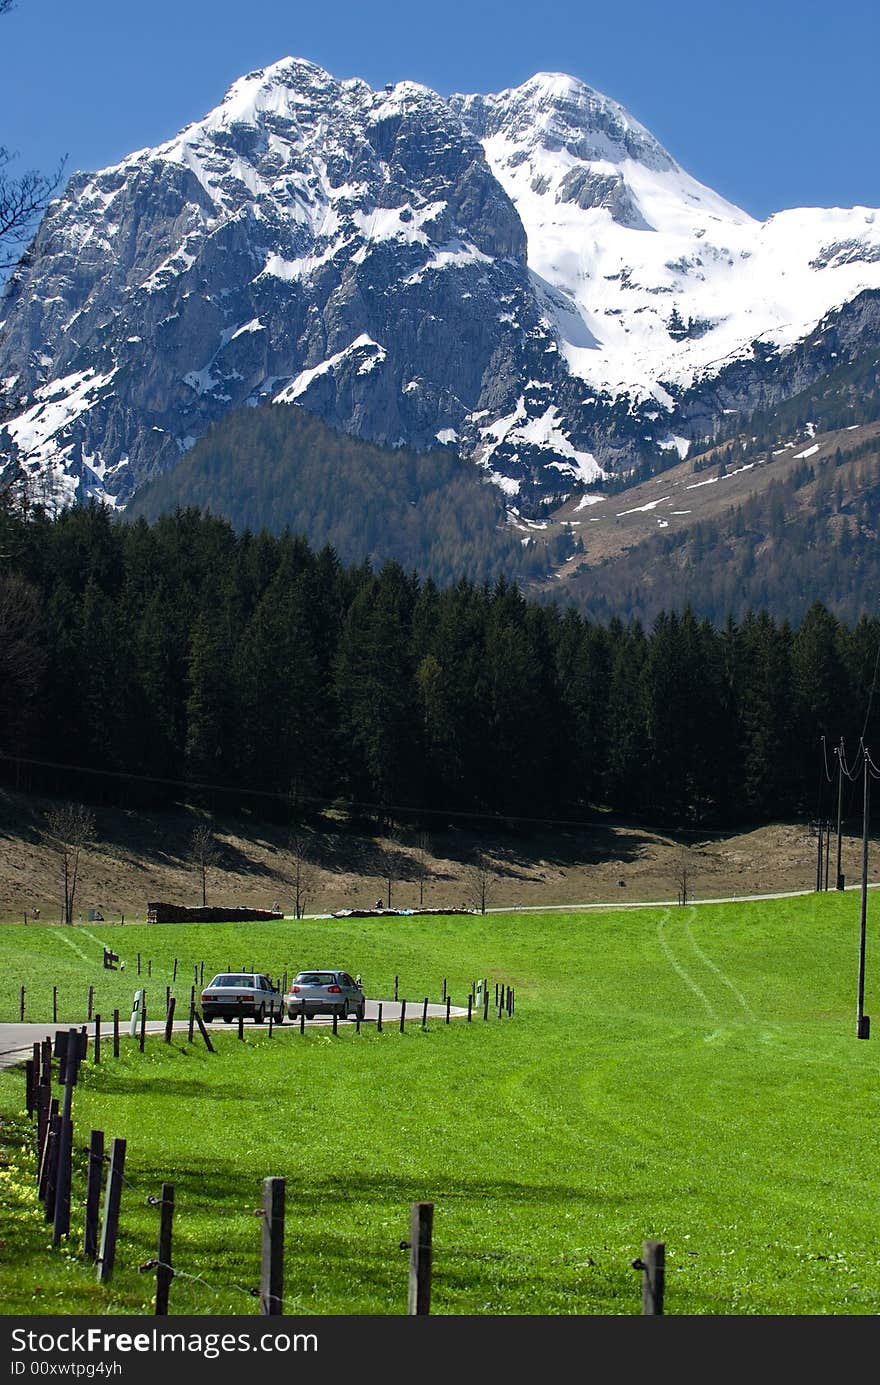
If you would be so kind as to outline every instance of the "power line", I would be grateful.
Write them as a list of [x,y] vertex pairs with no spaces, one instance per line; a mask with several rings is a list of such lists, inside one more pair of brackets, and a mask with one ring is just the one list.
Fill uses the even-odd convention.
[[[160,785],[192,791],[233,794],[239,797],[258,797],[292,805],[295,796],[283,792],[251,788],[240,785],[215,784],[61,763],[0,752],[0,760],[37,767],[113,779]],[[603,824],[587,819],[566,819],[535,817],[489,810],[476,811],[430,808],[415,804],[376,803],[359,800],[345,800],[346,808],[371,812],[427,815],[449,819],[463,819],[482,822],[519,823],[557,827],[585,828]],[[705,831],[661,824],[652,824],[652,830],[676,833],[683,835],[706,836]],[[315,795],[297,794],[294,800],[298,803],[325,806],[329,800]]]

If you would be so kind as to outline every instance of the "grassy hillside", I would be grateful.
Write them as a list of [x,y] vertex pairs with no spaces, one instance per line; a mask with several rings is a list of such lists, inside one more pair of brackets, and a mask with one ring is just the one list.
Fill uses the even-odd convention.
[[[84,958],[62,947],[60,929],[5,928],[0,934],[4,1006],[20,967],[45,985],[60,958],[81,990],[94,975],[102,942],[126,956],[150,950],[155,988],[170,983],[175,955],[186,999],[196,964],[251,961],[269,970],[332,961],[362,972],[370,997],[390,996],[396,974],[403,996],[438,998],[444,977],[455,1001],[480,974],[516,987],[513,1018],[384,1028],[263,1031],[248,1025],[243,1045],[232,1030],[214,1026],[215,1056],[199,1043],[150,1039],[144,1056],[128,1038],[121,1059],[85,1064],[74,1104],[78,1149],[91,1126],[128,1140],[121,1236],[113,1282],[101,1290],[77,1249],[81,1215],[75,1194],[73,1243],[68,1254],[46,1248],[50,1236],[31,1192],[31,1158],[16,1154],[16,1140],[27,1127],[21,1071],[0,1077],[5,1170],[0,1197],[18,1235],[0,1270],[0,1293],[7,1312],[151,1312],[151,1280],[136,1269],[154,1252],[158,1213],[147,1202],[165,1180],[176,1184],[174,1313],[252,1313],[258,1308],[247,1292],[258,1276],[260,1236],[252,1213],[266,1175],[287,1177],[286,1313],[404,1314],[407,1264],[401,1251],[413,1199],[435,1201],[433,1313],[442,1314],[638,1314],[640,1289],[630,1263],[648,1237],[666,1242],[668,1314],[878,1314],[880,1166],[870,1124],[875,1105],[876,1054],[854,1038],[858,896],[829,894],[799,900],[573,915],[321,921],[264,925],[101,927],[73,931]],[[868,945],[866,1009],[876,1008],[878,949]],[[131,968],[122,984],[106,1000],[130,998]]]

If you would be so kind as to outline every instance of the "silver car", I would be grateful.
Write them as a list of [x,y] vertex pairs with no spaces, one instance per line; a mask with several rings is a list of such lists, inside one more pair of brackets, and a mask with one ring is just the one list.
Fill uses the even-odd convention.
[[271,1014],[275,1023],[284,1023],[284,1000],[280,990],[267,975],[250,973],[222,973],[215,976],[202,991],[200,999],[202,1015],[206,1023],[218,1017],[229,1023],[239,1015],[239,1005],[244,1017],[252,1018],[256,1024],[261,1024]]
[[321,1014],[335,1015],[342,1019],[354,1016],[363,1021],[365,1012],[365,998],[362,986],[344,970],[303,970],[296,975],[290,985],[286,1001],[289,1018],[309,1017]]

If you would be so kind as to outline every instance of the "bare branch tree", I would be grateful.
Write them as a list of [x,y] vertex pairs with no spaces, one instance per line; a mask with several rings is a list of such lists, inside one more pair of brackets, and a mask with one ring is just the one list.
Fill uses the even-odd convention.
[[475,911],[485,914],[488,902],[491,897],[497,883],[497,879],[485,854],[477,850],[471,863],[465,866],[462,875],[467,900]]
[[212,823],[208,821],[198,824],[193,831],[190,840],[190,858],[196,866],[200,873],[202,890],[202,906],[206,906],[206,882],[207,872],[210,867],[216,864],[219,859],[219,853]]
[[433,855],[431,841],[428,833],[424,832],[419,833],[418,844],[413,859],[413,866],[419,886],[419,908],[424,907],[424,893],[426,881],[432,877],[431,861]]
[[69,925],[73,923],[74,908],[81,852],[95,836],[95,818],[93,812],[83,805],[65,804],[46,811],[45,837],[48,843],[58,856],[61,865],[63,885],[63,922]]
[[694,860],[693,855],[688,848],[683,846],[679,850],[674,861],[674,873],[679,905],[687,905],[694,872]]
[[319,877],[319,868],[312,857],[312,843],[304,833],[294,832],[289,839],[289,848],[291,859],[291,879],[294,895],[294,912],[297,919],[304,918],[306,902],[316,889]]
[[394,884],[404,876],[409,867],[409,858],[402,848],[402,840],[398,832],[391,832],[388,837],[388,844],[380,851],[382,874],[386,889],[386,907],[391,910],[392,906]]

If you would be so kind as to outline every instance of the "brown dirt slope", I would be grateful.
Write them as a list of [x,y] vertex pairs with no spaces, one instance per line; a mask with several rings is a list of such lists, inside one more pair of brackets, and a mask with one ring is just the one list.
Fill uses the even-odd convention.
[[[677,835],[608,821],[581,827],[547,826],[518,835],[444,830],[420,842],[417,834],[402,832],[398,838],[365,834],[328,820],[309,832],[313,881],[304,905],[309,914],[370,907],[379,899],[395,908],[474,907],[473,884],[467,877],[474,850],[482,850],[489,866],[487,904],[496,908],[676,899],[682,850],[687,850],[690,895],[695,898],[717,898],[815,887],[818,844],[808,825],[789,823],[715,836]],[[145,920],[147,902],[158,900],[187,905],[201,904],[201,879],[190,857],[190,840],[199,810],[183,809],[160,813],[96,809],[96,839],[82,854],[75,913],[85,920],[90,909],[100,910],[106,920]],[[294,911],[294,865],[287,828],[235,818],[214,819],[220,857],[207,876],[207,903]],[[58,858],[42,835],[49,801],[0,792],[0,921],[14,921],[37,908],[45,920],[59,919],[60,875]],[[849,884],[861,878],[861,839],[844,835],[842,865]],[[833,888],[836,860],[832,850],[830,882]]]

